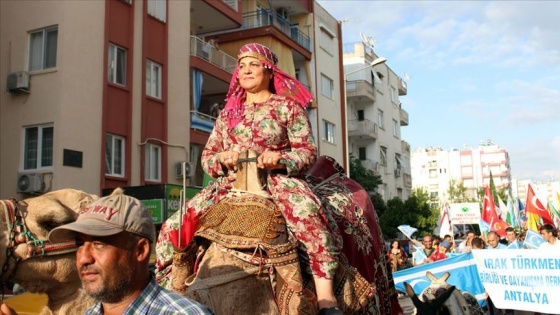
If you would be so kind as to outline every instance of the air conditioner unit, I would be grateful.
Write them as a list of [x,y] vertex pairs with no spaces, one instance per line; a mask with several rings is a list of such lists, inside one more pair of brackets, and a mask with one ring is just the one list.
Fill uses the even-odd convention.
[[22,173],[18,175],[17,182],[17,193],[42,193],[45,187],[43,174],[39,173]]
[[176,163],[175,164],[175,178],[178,179],[182,179],[183,177],[183,165],[185,165],[185,177],[188,178],[192,178],[194,175],[195,171],[194,164],[190,162],[178,162]]
[[24,71],[21,71],[17,72],[13,72],[8,74],[7,81],[7,89],[10,93],[14,93],[25,92],[29,93],[29,76],[28,72]]

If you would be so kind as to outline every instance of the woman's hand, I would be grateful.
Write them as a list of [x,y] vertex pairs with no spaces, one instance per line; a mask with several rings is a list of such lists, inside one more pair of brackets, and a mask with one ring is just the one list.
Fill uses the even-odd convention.
[[257,159],[257,167],[263,169],[271,170],[278,169],[282,169],[286,167],[285,164],[279,163],[279,162],[282,157],[280,153],[279,152],[271,151],[264,151]]
[[17,315],[17,314],[13,309],[9,307],[5,304],[2,304],[0,307],[0,315]]
[[237,166],[236,166],[238,159],[239,155],[237,152],[231,151],[224,151],[220,153],[219,158],[220,163],[226,167],[229,170],[237,171]]

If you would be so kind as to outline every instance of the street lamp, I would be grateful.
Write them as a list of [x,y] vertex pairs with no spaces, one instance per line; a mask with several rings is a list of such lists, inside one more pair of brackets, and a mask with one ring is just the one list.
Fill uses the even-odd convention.
[[344,74],[344,92],[345,112],[345,116],[346,122],[345,126],[346,132],[346,156],[347,154],[346,163],[346,173],[349,178],[350,174],[350,160],[349,145],[348,122],[348,107],[347,90],[347,86],[348,76],[355,73],[368,69],[373,69],[374,66],[385,63],[387,59],[383,57],[379,57],[374,59],[370,64],[362,68],[356,69]]

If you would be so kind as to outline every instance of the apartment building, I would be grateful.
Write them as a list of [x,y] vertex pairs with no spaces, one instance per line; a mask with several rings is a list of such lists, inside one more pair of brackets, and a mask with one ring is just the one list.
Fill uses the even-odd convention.
[[517,198],[526,203],[529,183],[530,184],[535,194],[546,208],[549,201],[555,209],[560,210],[560,181],[554,180],[544,181],[540,181],[524,180],[512,179],[512,195]]
[[405,200],[411,195],[412,183],[410,167],[410,145],[401,138],[401,127],[409,125],[408,114],[403,108],[400,96],[407,95],[407,84],[384,62],[371,66],[372,62],[377,61],[378,56],[374,54],[373,47],[363,42],[344,45],[343,61],[346,85],[348,134],[349,140],[348,151],[355,158],[359,158],[363,166],[380,175],[383,182],[382,186],[378,189],[384,200],[388,200],[396,197]]
[[[223,103],[236,62],[237,51],[243,44],[256,41],[269,46],[280,56],[279,66],[305,83],[316,97],[308,110],[319,144],[320,154],[329,154],[344,164],[346,138],[341,110],[342,98],[336,87],[341,86],[341,67],[335,67],[326,74],[332,81],[327,83],[332,93],[322,93],[321,65],[341,65],[340,24],[313,1],[199,0],[193,1],[138,0],[72,1],[16,1],[0,1],[1,22],[0,85],[7,88],[0,95],[0,198],[29,196],[69,187],[99,194],[116,187],[149,187],[184,184],[181,166],[188,165],[186,185],[202,186],[203,173],[200,167],[200,155],[215,122],[210,110],[215,103]],[[330,47],[316,41],[322,29],[330,35]],[[334,126],[327,129],[325,120]]]
[[510,189],[512,184],[509,155],[507,150],[488,141],[480,144],[478,148],[469,148],[444,150],[440,148],[418,148],[413,151],[411,156],[412,184],[414,188],[425,188],[433,201],[445,202],[449,200],[448,192],[451,181],[461,184],[466,188],[469,196],[474,199],[478,199],[476,191],[490,184],[490,174],[491,172],[496,189]]

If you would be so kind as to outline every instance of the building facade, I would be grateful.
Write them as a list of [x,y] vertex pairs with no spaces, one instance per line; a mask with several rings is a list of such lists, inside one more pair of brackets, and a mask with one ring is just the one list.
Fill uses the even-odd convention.
[[[279,55],[281,68],[307,84],[316,98],[308,110],[321,153],[335,157],[341,164],[345,163],[344,117],[340,115],[341,93],[334,92],[342,79],[340,67],[329,71],[331,94],[324,97],[320,73],[326,65],[341,64],[340,24],[313,1],[200,0],[194,1],[138,0],[72,1],[0,1],[1,22],[0,85],[7,88],[0,96],[0,198],[34,195],[69,187],[97,194],[116,187],[145,186],[184,183],[182,165],[188,165],[186,185],[200,187],[203,183],[203,173],[200,167],[200,153],[214,125],[213,105],[223,103],[236,62],[237,50],[247,42],[260,42],[270,47]],[[317,41],[321,29],[328,29],[332,37],[328,54]],[[333,123],[335,132],[331,134],[322,121]]]
[[470,198],[478,200],[477,191],[490,184],[490,174],[492,174],[493,181],[497,190],[511,188],[511,175],[509,155],[507,150],[489,142],[481,143],[478,148],[474,149],[469,148],[444,150],[440,148],[418,148],[413,151],[411,157],[411,164],[413,183],[413,188],[423,188],[429,193],[432,201],[445,202],[449,201],[448,191],[451,183],[461,184],[465,187]]
[[386,63],[377,64],[371,67],[371,63],[378,58],[371,47],[364,43],[345,44],[343,58],[346,87],[347,106],[348,150],[353,157],[359,159],[364,167],[372,170],[381,177],[383,184],[377,189],[385,201],[397,197],[405,201],[411,194],[412,182],[410,164],[410,145],[401,138],[401,127],[409,125],[408,113],[402,108],[400,97],[407,94],[406,82],[396,75]]

